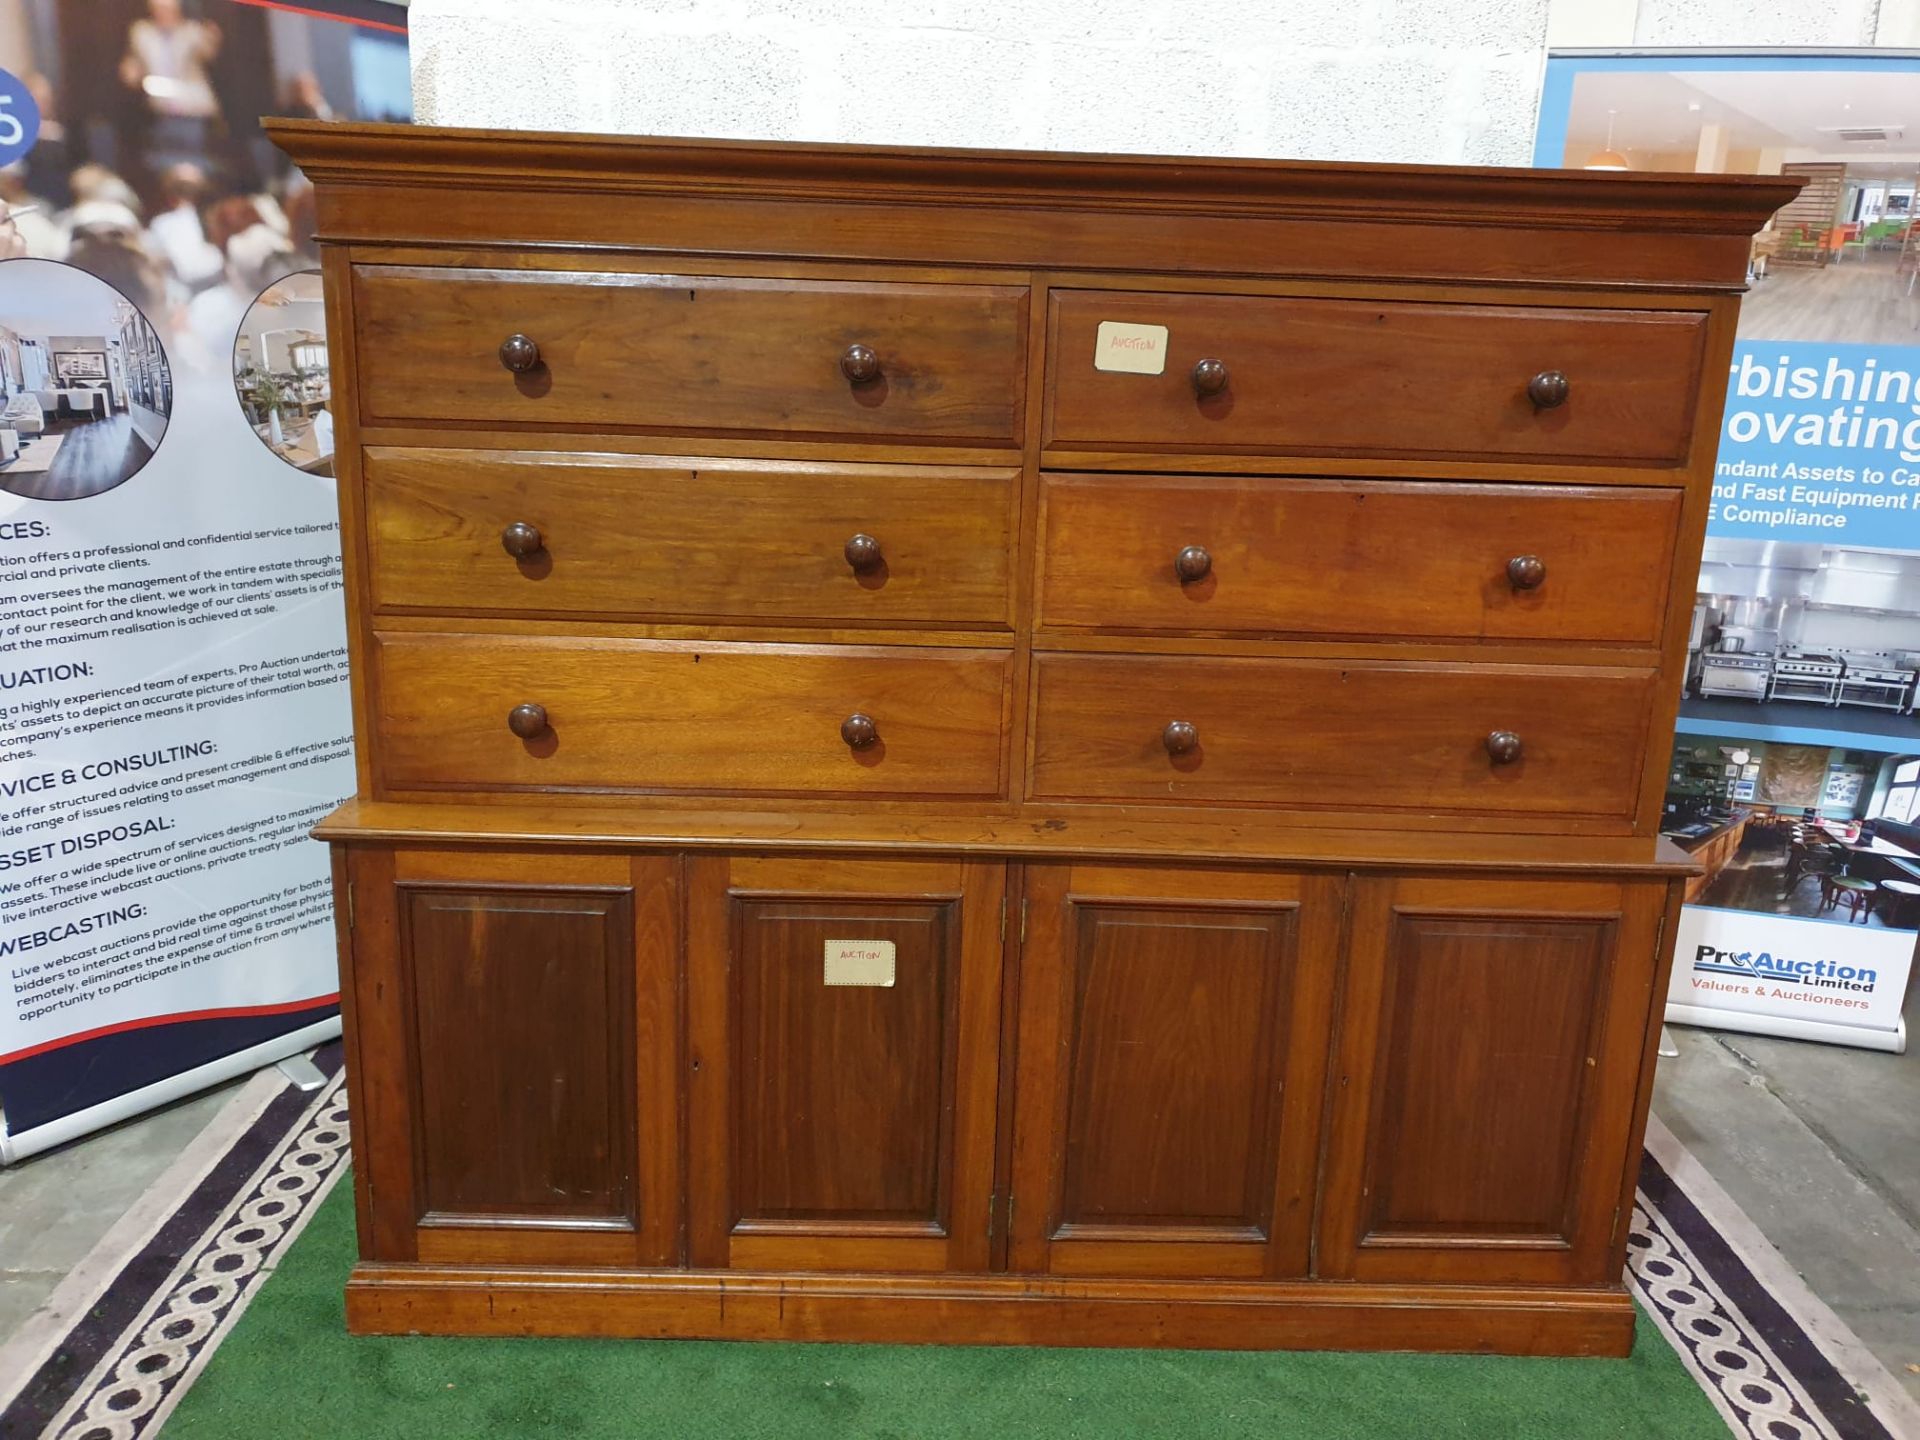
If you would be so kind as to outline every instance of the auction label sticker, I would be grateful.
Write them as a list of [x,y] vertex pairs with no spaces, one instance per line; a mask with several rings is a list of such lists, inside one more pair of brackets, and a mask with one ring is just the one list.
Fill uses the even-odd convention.
[[896,945],[891,940],[849,940],[827,939],[824,944],[824,983],[828,986],[892,987],[895,983]]
[[1098,324],[1094,367],[1102,371],[1155,375],[1164,374],[1169,331],[1166,326],[1109,321],[1103,321]]

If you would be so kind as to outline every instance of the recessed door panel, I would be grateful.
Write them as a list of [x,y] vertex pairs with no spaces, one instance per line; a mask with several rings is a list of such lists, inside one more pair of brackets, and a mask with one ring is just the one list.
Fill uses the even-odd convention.
[[1287,985],[1294,940],[1294,913],[1083,906],[1075,906],[1073,1001],[1061,1213],[1062,1225],[1209,1225],[1262,1229],[1271,1200],[1272,1105],[1280,1086]]
[[1648,1030],[1665,894],[1663,883],[1491,878],[1384,877],[1356,880],[1348,975],[1335,1074],[1320,1252],[1322,1275],[1363,1280],[1541,1284],[1609,1284],[1623,1185],[1619,1158],[1627,1146]]
[[690,1249],[696,1266],[762,1269],[945,1270],[987,1267],[993,1167],[1004,866],[943,862],[780,859],[744,856],[699,858],[690,863]]
[[[735,1073],[736,1197],[742,1220],[918,1221],[933,1227],[941,1221],[941,1163],[948,1124],[946,1093],[953,1048],[953,969],[958,942],[959,901],[839,901],[823,898],[807,901],[740,899],[735,908],[736,963],[732,997],[738,1046]],[[893,973],[844,983],[827,974],[828,951],[838,945],[886,956]]]
[[1592,1099],[1589,1058],[1600,1022],[1612,921],[1597,919],[1528,921],[1415,915],[1400,920],[1385,1009],[1386,1056],[1380,1083],[1368,1233],[1566,1236],[1571,1228],[1578,1134]]
[[403,890],[403,935],[412,966],[416,1023],[421,1202],[427,1214],[628,1219],[633,1168],[626,1054],[631,916],[626,894],[452,887],[435,884]]
[[343,973],[343,1002],[357,1047],[350,1053],[363,1256],[436,1263],[660,1266],[681,1264],[678,995],[681,970],[679,865],[672,856],[411,849],[358,851],[350,859],[349,962]]
[[1021,954],[1018,1074],[1016,1079],[1011,1260],[1014,1268],[1057,1273],[1255,1277],[1305,1274],[1341,887],[1340,877],[1051,865],[1026,869],[1026,937]]

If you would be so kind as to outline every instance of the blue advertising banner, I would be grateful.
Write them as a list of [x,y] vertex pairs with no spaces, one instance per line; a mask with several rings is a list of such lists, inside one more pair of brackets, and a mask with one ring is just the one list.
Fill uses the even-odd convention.
[[1920,550],[1920,375],[1910,362],[1920,348],[1856,343],[1736,340],[1717,466],[1710,534],[1748,539],[1857,543]]
[[1920,329],[1916,179],[1920,174],[1920,62],[1909,56],[1659,54],[1550,57],[1534,161],[1552,167],[1800,175],[1806,187],[1754,241],[1730,374],[1676,740],[1671,757],[1662,831],[1704,865],[1680,922],[1668,1019],[1900,1051],[1920,910]]
[[403,8],[376,0],[304,0],[298,8],[236,0],[0,0],[0,1161],[11,1161],[339,1033],[329,865],[307,831],[354,787],[326,337],[310,185],[263,137],[262,113],[401,120],[411,111]]

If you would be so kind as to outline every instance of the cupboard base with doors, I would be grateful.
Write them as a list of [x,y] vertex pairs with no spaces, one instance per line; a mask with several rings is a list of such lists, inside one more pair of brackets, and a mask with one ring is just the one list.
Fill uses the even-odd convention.
[[348,1288],[355,1331],[1159,1346],[1392,1348],[1618,1355],[1630,1348],[1634,1313],[1621,1279],[1631,1196],[1683,864],[1520,871],[1483,843],[1463,868],[1394,865],[1377,837],[1324,835],[1306,860],[1222,864],[897,846],[884,854],[789,848],[486,844],[441,809],[433,832],[395,844],[374,807],[349,807],[323,828],[339,847],[362,1260]]
[[1622,1266],[1685,859],[1659,831],[1748,240],[1798,186],[1784,177],[1565,173],[618,138],[276,121],[267,128],[314,184],[327,306],[357,766],[356,796],[317,831],[335,850],[360,1254],[346,1312],[356,1331],[1626,1354],[1635,1326]]

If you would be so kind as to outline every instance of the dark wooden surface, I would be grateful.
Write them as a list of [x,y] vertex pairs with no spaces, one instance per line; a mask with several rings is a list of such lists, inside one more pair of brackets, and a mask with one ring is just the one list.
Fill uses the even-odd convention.
[[364,1251],[372,1258],[462,1263],[661,1264],[679,1259],[682,1204],[677,1122],[679,1086],[679,864],[667,858],[563,853],[532,856],[414,849],[357,852],[343,877],[352,884],[343,968],[343,1008],[354,1015],[356,1143],[374,1181],[363,1197]]
[[[1001,737],[1009,657],[994,652],[870,647],[777,647],[594,639],[392,633],[380,637],[377,665],[385,706],[380,743],[386,780],[397,787],[490,791],[517,789],[998,795],[1001,791]],[[531,741],[516,737],[505,721],[515,705],[541,704],[550,720],[546,734]],[[863,752],[850,752],[839,727],[855,711],[874,718],[879,740]]]
[[[317,184],[322,239],[340,245],[463,241],[510,252],[544,245],[692,253],[1233,274],[1327,275],[1420,280],[1495,280],[1519,287],[1582,283],[1611,288],[1740,291],[1752,234],[1800,189],[1793,177],[1568,171],[940,149],[917,147],[597,136],[271,119],[266,131]],[[862,207],[884,204],[891,224],[849,223]],[[535,203],[503,205],[515,193]]]
[[[689,911],[691,1069],[688,1079],[691,1173],[690,1256],[696,1265],[925,1271],[986,1269],[997,1076],[1003,868],[952,862],[715,858],[693,861]],[[891,986],[827,985],[824,972],[825,944],[833,940],[893,942],[896,979]]]
[[[1055,294],[1050,321],[1051,397],[1044,438],[1050,447],[1121,445],[1148,451],[1177,450],[1387,454],[1399,456],[1534,456],[1602,462],[1684,462],[1705,341],[1704,318],[1696,314],[1345,301],[1073,290]],[[1095,329],[1106,321],[1167,327],[1166,372],[1155,376],[1095,369]],[[1573,391],[1565,404],[1543,411],[1528,396],[1528,383],[1545,364],[1567,371]],[[1204,357],[1217,357],[1229,376],[1218,392],[1197,394],[1191,368]]]
[[[1625,817],[1636,804],[1652,672],[1160,657],[1046,654],[1038,657],[1030,793],[1039,798],[1310,807],[1354,801],[1382,809]],[[1510,765],[1489,764],[1486,737],[1498,730],[1515,730],[1525,742],[1525,758]],[[1184,754],[1169,755],[1161,735],[1171,720],[1193,725],[1198,742]]]
[[[1615,176],[541,136],[276,122],[272,130],[317,181],[329,309],[360,794],[320,829],[337,846],[362,1256],[348,1303],[356,1330],[1625,1353],[1633,1327],[1619,1266],[1684,858],[1657,837],[1659,807],[1748,235],[1793,189],[1779,178]],[[1105,320],[1167,328],[1159,374],[1096,369],[1093,332]],[[828,984],[833,942],[893,947],[892,984]]]
[[[663,459],[379,447],[368,452],[366,464],[376,607],[446,613],[888,625],[930,623],[1009,629],[1017,473],[1007,470]],[[536,530],[541,543],[522,559],[509,552],[502,533],[516,524]],[[878,554],[859,570],[850,563],[845,548],[857,534],[868,537]]]
[[526,889],[465,890],[435,886],[404,891],[400,943],[408,957],[418,1049],[414,1078],[419,1116],[420,1205],[430,1221],[475,1215],[591,1218],[630,1223],[633,1122],[628,1103],[631,922],[624,896]]
[[1418,817],[1394,816],[1391,823],[1362,829],[1322,824],[1314,817],[1273,810],[1062,805],[985,808],[870,802],[736,802],[724,808],[685,799],[676,807],[602,801],[563,806],[550,796],[491,799],[486,805],[348,800],[315,828],[317,838],[342,845],[383,846],[414,839],[472,847],[658,849],[704,853],[733,850],[824,856],[874,854],[1048,859],[1075,856],[1109,861],[1380,870],[1438,864],[1459,872],[1597,873],[1662,879],[1697,873],[1698,865],[1664,837],[1650,848],[1638,837],[1460,830],[1443,816],[1418,829]]
[[1357,1279],[1487,1283],[1611,1284],[1624,1138],[1633,1126],[1659,930],[1669,897],[1663,886],[1521,878],[1388,877],[1355,882],[1348,975],[1337,1054],[1320,1249],[1321,1274]]
[[[1042,480],[1038,625],[1043,629],[1102,629],[1178,634],[1417,636],[1464,640],[1586,641],[1657,646],[1666,606],[1664,583],[1681,501],[1674,491],[1171,476],[1049,474]],[[1528,556],[1543,572],[1531,587],[1516,587],[1508,565]],[[1190,547],[1204,551],[1203,572],[1187,579],[1178,562]]]
[[[365,423],[414,419],[536,422],[547,426],[601,424],[684,431],[756,431],[983,440],[1010,440],[1018,430],[1025,292],[1016,288],[770,281],[676,274],[634,276],[587,272],[537,277],[514,271],[470,272],[366,265],[354,273],[364,379],[360,412]],[[502,366],[497,347],[509,333],[524,333],[538,344],[539,365],[518,374]],[[848,381],[840,363],[848,344],[864,341],[878,354],[879,376],[866,384]]]
[[1021,953],[1019,1064],[1015,1084],[1012,1261],[1016,1268],[1059,1273],[1257,1278],[1305,1275],[1309,1272],[1313,1187],[1343,885],[1336,877],[1061,865],[1033,866],[1026,876],[1027,940]]

